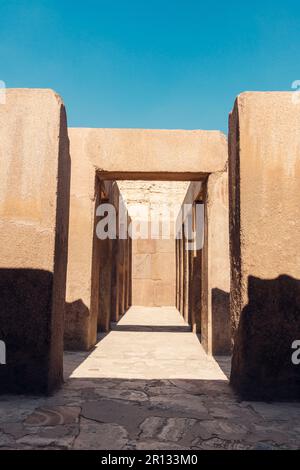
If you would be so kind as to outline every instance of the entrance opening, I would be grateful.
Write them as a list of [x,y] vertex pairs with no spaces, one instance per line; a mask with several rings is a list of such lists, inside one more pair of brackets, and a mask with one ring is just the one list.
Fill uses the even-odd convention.
[[[90,354],[81,366],[73,372],[75,378],[90,372],[96,377],[141,378],[164,379],[170,377],[204,379],[210,374],[217,380],[227,380],[227,376],[213,359],[208,356],[209,331],[212,327],[207,309],[207,245],[204,241],[207,228],[205,210],[206,181],[180,181],[139,179],[109,180],[99,176],[96,185],[96,200],[99,204],[95,209],[94,239],[92,281],[93,290],[91,294],[96,300],[98,342],[95,351]],[[116,353],[119,361],[113,359]]]
[[[82,397],[82,413],[81,422],[89,435],[91,423],[96,437],[101,427],[102,445],[113,440],[113,446],[123,448],[123,438],[129,434],[137,446],[163,448],[158,442],[161,430],[171,427],[166,439],[171,440],[204,419],[210,419],[208,411],[217,394],[222,408],[221,413],[227,413],[228,401],[233,398],[229,387],[230,355],[219,356],[214,353],[223,350],[225,309],[222,303],[227,286],[223,282],[223,273],[228,273],[224,259],[228,261],[225,248],[229,241],[225,238],[227,226],[225,197],[219,182],[222,176],[198,175],[198,178],[177,178],[173,175],[112,175],[99,173],[96,182],[92,276],[90,296],[98,302],[90,302],[94,309],[88,318],[97,318],[94,332],[88,337],[97,338],[85,351],[65,352],[65,371],[68,389]],[[218,302],[213,302],[215,290],[218,290]]]

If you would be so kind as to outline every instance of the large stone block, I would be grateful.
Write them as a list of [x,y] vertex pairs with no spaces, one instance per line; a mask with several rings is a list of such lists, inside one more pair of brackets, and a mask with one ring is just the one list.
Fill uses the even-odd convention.
[[154,287],[154,305],[157,306],[175,306],[176,297],[175,296],[174,282],[156,281],[155,280]]
[[133,279],[151,279],[151,255],[147,253],[143,253],[145,254],[135,254],[133,260]]
[[175,260],[175,242],[173,239],[173,251],[168,253],[167,252],[161,253],[156,253],[151,256],[151,278],[154,280],[159,280],[166,281],[174,286],[174,293],[175,291],[175,278],[176,274],[175,269],[176,269]]
[[59,386],[63,378],[63,324],[65,296],[68,229],[70,160],[65,110],[61,99],[51,90],[14,90],[7,90],[6,104],[0,105],[0,179],[0,297],[1,301],[0,330],[0,340],[6,341],[7,365],[0,365],[0,392],[35,393],[47,393]]
[[229,146],[230,204],[231,276],[231,304],[232,324],[237,328],[233,358],[231,382],[235,389],[248,398],[300,398],[300,366],[292,363],[292,342],[300,337],[300,184],[300,106],[293,98],[293,93],[284,92],[274,93],[244,93],[237,98],[230,120]]
[[174,180],[173,173],[178,173],[180,178],[187,179],[190,174],[208,173],[224,170],[227,161],[226,142],[225,135],[218,131],[188,130],[158,130],[136,129],[70,129],[69,130],[70,139],[75,145],[79,145],[94,167],[105,172],[112,172],[117,176],[121,174],[134,175],[135,178],[148,172],[150,180],[160,176],[162,180],[168,178],[169,173]]
[[137,247],[137,252],[140,253],[155,253],[156,251],[156,240],[150,239],[139,239],[134,241]]
[[158,253],[174,253],[174,250],[175,238],[173,234],[170,238],[171,239],[159,239],[155,241],[156,246],[156,250],[154,250]]
[[155,296],[154,290],[155,282],[150,279],[144,279],[142,280],[137,279],[133,280],[134,286],[133,284],[132,300],[132,304],[138,306],[155,306],[154,298]]
[[[230,312],[229,305],[230,279],[229,238],[229,232],[228,228],[229,224],[228,193],[228,171],[221,173],[216,173],[210,176],[207,183],[205,228],[206,232],[206,239],[204,247],[202,270],[204,277],[207,272],[207,277],[202,285],[205,289],[207,296],[202,289],[203,295],[202,314],[204,318],[207,314],[207,336],[203,335],[208,341],[208,351],[214,355],[231,354],[231,346]],[[205,304],[205,297],[207,301]]]

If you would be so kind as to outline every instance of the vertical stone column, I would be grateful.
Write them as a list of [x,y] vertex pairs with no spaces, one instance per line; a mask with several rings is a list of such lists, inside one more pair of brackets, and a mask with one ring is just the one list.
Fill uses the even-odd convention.
[[[119,270],[118,263],[119,257],[119,242],[118,238],[113,240],[112,241],[112,262],[111,285],[111,320],[115,322],[119,320]],[[117,237],[118,235],[118,223],[119,195],[120,197],[119,190],[117,185],[118,184],[114,182],[112,186],[111,197],[111,201],[114,206],[116,210],[117,222]]]
[[[190,313],[192,330],[195,333],[200,334],[201,330],[201,273],[202,253],[202,249],[198,249],[197,250],[197,246],[191,253],[191,265],[192,277],[190,285],[190,303],[191,315]],[[199,230],[202,228],[196,226],[196,207],[199,202],[193,202],[193,231]]]
[[201,338],[202,344],[207,353],[215,355],[222,354],[228,354],[230,351],[230,325],[229,300],[230,280],[229,257],[228,209],[228,176],[227,172],[217,172],[210,175],[207,182],[205,201],[205,223],[204,244],[202,258],[202,294],[201,317]]
[[202,254],[202,250],[196,250],[193,254],[192,262],[193,264],[193,279],[191,288],[192,290],[192,304],[191,323],[193,332],[199,334],[201,333],[201,294],[202,290],[201,283],[201,276]]
[[125,283],[124,290],[124,312],[126,312],[128,308],[128,242],[126,239],[124,243],[125,245],[125,272],[124,285]]
[[183,237],[184,242],[183,247],[183,255],[184,259],[183,259],[184,281],[183,286],[184,292],[183,313],[184,318],[187,323],[189,319],[189,273],[189,252],[186,248],[187,239],[185,233],[185,231]]
[[184,234],[183,227],[182,228],[182,235],[180,241],[180,274],[181,272],[180,279],[180,293],[181,291],[180,300],[180,312],[183,316],[184,304],[184,237],[183,232]]
[[128,297],[128,245],[127,240],[124,240],[125,253],[124,268],[124,312],[125,314],[128,308],[127,306],[128,304],[127,295]]
[[[127,257],[126,261],[127,267],[127,274],[126,293],[126,310],[128,310],[131,305],[131,267],[132,261],[131,244],[131,240],[128,233],[128,237],[126,241],[127,247]],[[127,226],[129,226],[131,220],[130,219],[129,214],[127,217]]]
[[193,288],[193,278],[194,274],[193,267],[193,257],[194,255],[193,250],[188,250],[187,254],[188,258],[188,320],[187,318],[188,323],[192,326],[193,322],[192,320],[193,314],[193,299],[194,295]]
[[0,392],[29,393],[49,393],[59,386],[63,379],[63,323],[65,298],[68,227],[70,169],[69,146],[65,111],[61,99],[51,90],[16,90],[6,90],[6,103],[0,105],[0,151],[1,155],[0,174],[1,179],[0,192],[0,340],[6,343],[6,365],[0,365]]
[[231,302],[232,324],[237,328],[233,356],[231,382],[235,389],[248,398],[300,398],[300,366],[292,363],[292,342],[300,339],[300,192],[300,105],[294,93],[244,93],[238,97],[230,117],[229,148],[230,202]]
[[178,255],[177,250],[178,252],[177,239],[175,242],[175,305],[177,309],[178,307]]
[[110,327],[111,313],[111,290],[112,254],[112,240],[108,238],[104,240],[101,240],[99,245],[100,261],[100,274],[99,303],[98,326],[98,330],[103,331],[109,331]]
[[119,288],[119,309],[118,320],[125,312],[124,306],[125,294],[125,240],[119,239],[118,242],[119,242],[118,259],[118,266]]
[[175,242],[176,250],[176,307],[179,311],[179,299],[180,295],[179,288],[179,242],[176,238]]
[[99,182],[94,168],[86,155],[85,146],[85,133],[76,129],[69,129],[71,160],[72,164],[71,179],[68,262],[65,325],[65,349],[88,350],[96,343],[99,296],[99,241],[96,236],[95,230],[97,221],[96,214],[100,194]]
[[[131,307],[132,305],[132,270],[133,252],[133,243],[131,238],[129,236],[128,240],[129,244],[129,260],[128,258],[129,266],[129,288],[128,307]],[[130,219],[129,217],[128,224],[129,226],[130,220]]]

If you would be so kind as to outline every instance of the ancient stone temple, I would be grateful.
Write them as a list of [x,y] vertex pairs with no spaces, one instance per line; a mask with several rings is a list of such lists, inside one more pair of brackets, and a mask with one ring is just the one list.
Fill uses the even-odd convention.
[[[195,366],[194,379],[201,380],[198,364],[213,364],[214,357],[232,357],[230,384],[243,400],[300,399],[300,365],[293,354],[300,339],[300,108],[289,92],[243,93],[237,98],[229,119],[228,139],[219,131],[189,130],[87,129],[68,128],[66,111],[60,97],[49,89],[8,89],[5,104],[0,105],[0,303],[0,340],[6,357],[0,359],[0,393],[50,395],[62,386],[64,349],[73,359],[79,350],[82,358],[98,349],[99,334],[106,345],[110,338],[120,338],[103,357],[100,349],[88,368],[92,376],[103,364],[103,377],[140,379],[143,369],[147,379],[182,379],[189,376],[189,364]],[[147,331],[155,332],[164,344],[160,363],[144,363],[137,371],[134,364],[118,366],[135,352],[121,349],[129,346],[135,332],[146,335]],[[144,335],[136,350],[145,362],[157,348]],[[185,333],[202,352],[198,357],[183,340]],[[172,340],[179,336],[171,355],[166,334],[173,333]],[[173,359],[177,361],[174,370],[166,372]]]

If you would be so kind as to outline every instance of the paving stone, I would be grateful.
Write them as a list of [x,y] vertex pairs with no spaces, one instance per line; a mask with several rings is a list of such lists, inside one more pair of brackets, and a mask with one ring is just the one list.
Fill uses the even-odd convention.
[[111,423],[118,424],[127,428],[130,433],[137,434],[140,423],[148,416],[149,412],[148,410],[135,403],[127,403],[122,401],[102,399],[92,402],[87,402],[83,405],[81,414],[84,418],[105,423]]
[[162,395],[149,398],[150,400],[151,406],[156,409],[166,410],[174,416],[196,418],[209,419],[208,409],[204,406],[203,401],[200,397],[195,396],[182,393],[182,394],[173,395],[171,400],[169,396]]
[[243,442],[231,440],[226,440],[215,437],[214,437],[201,442],[200,440],[196,448],[203,450],[249,450],[251,447]]
[[148,396],[145,392],[137,390],[111,389],[101,389],[97,388],[99,389],[94,389],[90,391],[89,395],[85,392],[83,392],[83,398],[88,399],[108,398],[113,399],[117,399],[121,400],[139,402],[148,400]]
[[74,443],[73,449],[81,450],[79,449],[88,450],[117,450],[124,449],[128,441],[128,435],[125,429],[121,426],[115,424],[101,423],[93,422],[93,421],[82,418],[80,425],[80,432]]
[[31,449],[38,449],[41,447],[46,448],[50,448],[54,447],[62,449],[70,449],[74,441],[74,437],[70,436],[64,437],[59,436],[55,437],[49,437],[38,435],[27,435],[16,441],[18,445],[25,445],[30,446]]
[[172,384],[180,389],[185,391],[191,394],[198,395],[211,396],[234,396],[233,392],[229,385],[227,381],[211,380],[191,380],[175,379],[170,380],[171,384]]
[[24,424],[32,426],[53,426],[65,424],[70,424],[78,422],[78,418],[81,408],[77,407],[59,406],[57,407],[49,408],[45,407],[36,409],[31,415],[26,418]]
[[277,445],[295,444],[297,442],[298,446],[300,446],[300,437],[298,433],[292,434],[288,432],[288,429],[283,426],[281,422],[265,423],[257,424],[256,423],[252,424],[252,429],[250,433],[246,438],[247,442],[270,441],[274,442]]
[[2,432],[0,432],[0,448],[13,448],[15,443],[15,439],[11,436]]
[[150,441],[140,441],[136,443],[136,449],[139,450],[189,450],[189,448],[175,443],[176,442],[167,442],[149,440]]
[[26,430],[23,424],[19,422],[20,423],[4,423],[0,424],[0,430],[5,434],[7,434],[16,439],[21,437],[25,435],[23,434],[26,434]]
[[148,439],[157,439],[161,441],[178,442],[183,436],[187,429],[193,426],[196,421],[191,419],[183,418],[169,418],[153,417],[149,417],[142,423],[140,427],[141,433],[139,437],[141,440]]
[[251,422],[255,421],[256,415],[254,411],[246,407],[242,408],[238,404],[228,403],[224,407],[224,402],[220,403],[219,401],[210,400],[204,402],[209,411],[210,416],[215,418],[232,419],[239,419],[245,422]]
[[277,450],[281,448],[273,442],[269,442],[261,441],[263,442],[258,442],[251,448],[254,450]]
[[215,436],[221,439],[228,440],[239,440],[243,438],[249,431],[246,421],[244,424],[234,422],[230,420],[220,420],[202,421],[198,421],[194,426],[192,432],[203,440],[207,440]]
[[21,420],[26,418],[30,414],[31,414],[36,407],[45,403],[45,399],[39,399],[33,400],[29,398],[25,399],[22,397],[16,397],[12,396],[9,402],[5,401],[0,402],[0,423],[10,423],[17,422]]
[[294,403],[291,404],[287,403],[275,403],[253,402],[249,402],[249,404],[255,411],[257,413],[261,416],[266,420],[282,420],[286,421],[295,420],[300,420],[300,403]]
[[[130,344],[125,331],[113,331],[122,338],[121,351],[116,347],[115,340],[109,347],[110,335],[105,335],[105,341],[100,341],[95,350],[96,357],[88,365],[80,366],[82,362],[89,361],[90,353],[67,353],[65,359],[69,373],[77,369],[81,371],[77,378],[68,378],[61,389],[51,397],[19,396],[0,396],[0,449],[7,449],[147,449],[152,450],[217,449],[300,449],[300,403],[271,403],[243,401],[235,395],[220,371],[228,366],[228,357],[218,363],[201,352],[200,343],[182,340],[193,333],[179,333],[176,342],[168,342],[168,338],[177,333],[170,333],[162,340],[164,333],[144,333],[154,335],[152,339],[136,339],[135,332],[130,332]],[[166,318],[162,315],[164,310],[160,309],[160,321],[162,325],[169,321],[172,308],[168,310]],[[164,347],[168,356],[167,360],[161,361],[162,341],[169,343]],[[99,362],[103,357],[106,362],[105,375]],[[94,377],[90,377],[92,364],[98,369]],[[118,368],[121,377],[111,377],[115,372],[114,366]],[[186,354],[185,360],[177,360],[176,355]],[[134,322],[142,312],[136,308]],[[140,379],[130,372],[139,370]],[[177,368],[181,378],[173,376]],[[158,377],[153,377],[155,369],[159,370]],[[147,312],[147,323],[152,320]],[[146,349],[142,343],[148,341]],[[156,349],[155,355],[151,350]]]

